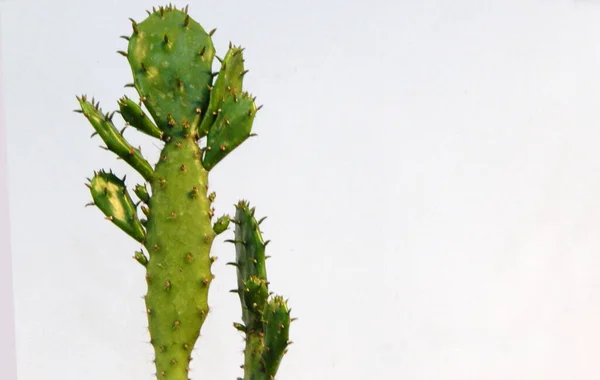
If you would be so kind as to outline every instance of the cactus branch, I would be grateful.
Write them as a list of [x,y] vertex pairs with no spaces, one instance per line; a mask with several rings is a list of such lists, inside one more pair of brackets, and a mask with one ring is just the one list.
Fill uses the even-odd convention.
[[121,115],[126,122],[138,130],[150,136],[160,139],[163,137],[163,133],[142,110],[140,106],[124,95],[118,102]]
[[93,177],[88,185],[93,199],[93,203],[105,214],[106,218],[132,237],[139,242],[143,242],[145,238],[145,232],[143,227],[137,217],[136,207],[128,193],[123,180],[119,178],[111,172],[99,171]]
[[202,159],[202,163],[206,170],[211,170],[225,157],[246,140],[250,135],[255,115],[257,110],[254,101],[247,93],[237,95],[232,94],[226,97],[221,106],[222,107],[208,133],[206,149]]
[[256,210],[250,207],[246,201],[240,201],[236,206],[236,219],[235,235],[236,259],[235,265],[237,269],[238,283],[237,292],[241,302],[243,324],[233,324],[237,329],[244,332],[246,336],[246,346],[244,352],[244,380],[268,380],[274,378],[289,344],[289,327],[291,320],[286,301],[279,295],[269,299],[270,294],[265,262],[266,258],[265,253],[267,242],[265,242],[259,229],[259,224],[254,215]]
[[204,136],[208,134],[211,127],[220,112],[225,98],[230,95],[238,95],[242,93],[244,65],[244,61],[241,47],[230,47],[224,59],[217,58],[221,63],[221,70],[217,73],[217,78],[214,85],[210,89],[210,100],[206,114],[200,126],[200,136]]
[[137,171],[148,181],[152,181],[154,172],[151,166],[143,157],[138,149],[132,147],[119,132],[113,124],[108,116],[103,116],[100,108],[87,100],[85,96],[77,97],[80,104],[83,115],[87,118],[106,145],[106,149],[111,151],[129,164]]

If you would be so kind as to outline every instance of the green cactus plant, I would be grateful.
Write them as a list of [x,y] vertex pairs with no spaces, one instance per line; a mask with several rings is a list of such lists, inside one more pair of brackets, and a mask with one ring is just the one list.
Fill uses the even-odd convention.
[[[133,256],[146,270],[147,293],[145,299],[150,336],[155,355],[156,377],[163,380],[187,380],[191,355],[209,311],[208,298],[214,260],[210,255],[214,238],[228,229],[230,222],[235,224],[236,265],[243,324],[233,324],[246,334],[244,380],[274,379],[282,357],[288,345],[290,314],[286,302],[280,297],[270,297],[265,266],[265,247],[253,212],[244,201],[237,203],[235,219],[225,215],[214,220],[214,192],[209,194],[208,175],[220,161],[252,135],[252,125],[258,109],[254,98],[243,90],[244,64],[243,49],[230,45],[218,71],[212,72],[215,50],[211,37],[215,30],[208,32],[189,16],[187,8],[179,9],[171,5],[150,11],[143,22],[132,21],[132,35],[122,37],[128,41],[128,50],[118,52],[128,59],[134,81],[125,87],[134,87],[140,98],[139,104],[125,96],[118,100],[119,111],[103,113],[98,103],[84,95],[77,97],[80,108],[76,110],[86,117],[106,147],[139,173],[146,183],[134,185],[133,192],[139,200],[136,204],[127,190],[125,179],[104,170],[97,171],[87,184],[92,196],[92,203],[114,224],[143,246]],[[149,136],[160,140],[164,143],[158,162],[153,166],[123,136],[112,121],[115,112],[119,113],[126,124]],[[144,216],[138,215],[138,207]]]
[[256,210],[250,207],[246,201],[240,201],[237,205],[235,221],[235,240],[227,240],[236,246],[236,261],[229,263],[237,268],[238,286],[233,292],[238,293],[242,309],[242,316],[243,324],[234,322],[234,326],[245,334],[246,346],[244,352],[244,367],[246,376],[243,380],[266,380],[273,379],[279,367],[280,362],[290,343],[289,339],[290,311],[285,300],[280,296],[270,297],[265,262],[267,258],[265,254],[268,241],[264,241],[259,226],[263,219],[257,221],[254,215]]

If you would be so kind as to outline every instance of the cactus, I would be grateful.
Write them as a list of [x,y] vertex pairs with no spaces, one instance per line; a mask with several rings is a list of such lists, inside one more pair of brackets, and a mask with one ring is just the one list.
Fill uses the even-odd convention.
[[246,346],[244,352],[245,359],[244,364],[245,375],[244,380],[268,380],[274,378],[282,358],[291,342],[289,340],[290,311],[287,306],[287,302],[280,296],[270,298],[265,262],[267,258],[265,253],[268,242],[263,240],[259,227],[264,218],[257,222],[254,215],[255,209],[250,207],[246,201],[241,201],[236,205],[235,230],[235,240],[227,240],[236,246],[236,261],[229,264],[237,268],[238,287],[233,292],[238,293],[242,309],[242,316],[243,324],[234,323],[234,327],[245,333]]
[[[106,147],[139,173],[145,182],[134,186],[132,191],[140,201],[134,203],[124,180],[111,171],[99,170],[86,184],[92,194],[92,202],[111,222],[143,246],[133,256],[146,270],[147,293],[144,297],[151,341],[155,355],[156,378],[164,380],[187,380],[191,355],[209,311],[208,299],[214,259],[210,254],[214,238],[228,229],[230,222],[235,223],[238,283],[244,325],[234,324],[246,333],[245,379],[273,379],[288,343],[290,316],[286,303],[281,297],[269,298],[264,259],[264,246],[256,220],[245,202],[238,203],[235,220],[227,214],[215,220],[212,205],[216,195],[208,191],[208,174],[216,165],[252,135],[253,122],[258,109],[254,98],[243,89],[244,68],[243,49],[230,44],[217,72],[212,71],[215,50],[211,37],[215,30],[208,32],[189,16],[187,8],[180,9],[171,5],[153,9],[142,23],[132,20],[132,34],[122,37],[128,41],[128,50],[117,52],[128,59],[134,82],[125,86],[135,88],[140,98],[138,103],[126,96],[118,100],[118,111],[104,113],[97,102],[84,95],[77,97],[80,108],[76,110],[86,117]],[[120,113],[125,124],[164,143],[158,162],[152,166],[143,156],[140,148],[132,147],[113,123],[114,112]],[[144,217],[138,216],[138,206]]]

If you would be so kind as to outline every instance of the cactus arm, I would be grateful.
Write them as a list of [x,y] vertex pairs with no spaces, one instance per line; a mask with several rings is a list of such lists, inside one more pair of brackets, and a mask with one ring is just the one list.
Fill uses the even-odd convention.
[[221,67],[216,80],[214,86],[210,88],[210,99],[208,107],[200,125],[199,132],[201,137],[206,136],[217,116],[220,112],[221,106],[226,97],[231,94],[237,95],[242,94],[243,78],[246,73],[244,69],[243,49],[240,47],[234,47],[230,44],[228,52],[221,61]]
[[149,200],[150,200],[150,196],[147,189],[146,185],[139,185],[139,184],[134,187],[134,192],[139,199],[143,202],[147,204],[148,204]]
[[199,138],[197,129],[202,111],[208,107],[212,77],[212,63],[215,52],[211,37],[198,23],[189,17],[186,10],[181,11],[172,7],[161,7],[139,24],[132,20],[133,33],[129,38],[129,46],[126,54],[131,67],[135,86],[141,99],[159,128],[168,136],[183,132]]
[[286,303],[281,296],[276,296],[269,300],[270,293],[268,287],[265,261],[266,244],[259,229],[259,223],[254,216],[255,210],[250,208],[247,202],[241,201],[236,205],[235,228],[235,240],[229,241],[234,243],[236,248],[236,262],[232,264],[237,267],[238,285],[237,292],[241,302],[243,325],[235,322],[234,327],[239,330],[244,332],[246,336],[246,346],[244,352],[244,380],[270,380],[274,378],[284,355],[289,344],[289,326],[292,320]]
[[140,106],[124,95],[118,102],[119,108],[119,112],[125,121],[134,128],[147,135],[160,139],[163,137],[163,133],[144,112]]
[[93,204],[99,208],[111,222],[139,242],[143,242],[145,238],[145,231],[137,216],[136,208],[125,186],[124,180],[120,179],[111,172],[99,171],[93,177],[86,186],[89,188],[92,195]]
[[138,262],[145,267],[148,263],[148,259],[144,252],[140,250],[141,251],[136,251],[133,257]]
[[289,338],[289,327],[292,320],[290,317],[290,311],[287,306],[287,302],[280,296],[276,296],[270,300],[266,306],[263,315],[264,327],[264,343],[266,348],[262,353],[262,357],[265,364],[266,375],[274,377],[277,372],[282,359],[286,352],[290,343]]
[[239,95],[232,94],[226,97],[221,106],[222,107],[208,133],[206,149],[202,161],[203,165],[207,170],[211,170],[225,157],[246,140],[251,135],[252,125],[258,108],[257,108],[253,98],[247,93],[243,93]]
[[218,235],[224,232],[229,226],[230,222],[230,218],[227,214],[217,219],[217,221],[213,224],[213,228],[214,232]]
[[234,264],[237,269],[237,289],[242,308],[242,318],[243,322],[247,328],[252,328],[255,320],[260,320],[260,316],[252,315],[250,312],[244,296],[246,289],[245,285],[248,280],[255,277],[262,280],[267,281],[265,258],[266,245],[258,228],[258,224],[254,218],[254,211],[250,209],[247,202],[241,201],[236,205],[235,228],[235,240],[229,242],[235,243],[236,255],[236,261]]
[[107,146],[107,149],[115,153],[117,156],[125,161],[141,174],[144,179],[148,181],[152,180],[153,176],[153,170],[150,164],[144,159],[139,150],[132,147],[118,131],[111,121],[110,114],[103,115],[99,107],[87,101],[86,96],[77,97],[81,107],[81,111],[91,124]]

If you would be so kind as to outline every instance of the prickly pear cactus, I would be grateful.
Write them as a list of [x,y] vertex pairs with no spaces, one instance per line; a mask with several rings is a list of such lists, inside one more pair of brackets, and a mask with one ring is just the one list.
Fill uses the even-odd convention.
[[242,308],[242,316],[243,324],[234,323],[234,327],[245,334],[246,346],[244,352],[244,380],[273,380],[289,344],[289,327],[292,320],[286,301],[280,296],[272,297],[269,291],[265,262],[267,258],[265,254],[268,242],[263,240],[259,227],[264,218],[259,221],[254,217],[255,209],[250,207],[246,201],[241,201],[236,205],[235,228],[235,240],[227,240],[236,246],[236,261],[228,264],[237,267],[238,287],[233,292],[238,293]]
[[[161,380],[188,380],[190,356],[209,311],[208,294],[213,275],[210,268],[213,263],[210,253],[214,237],[228,228],[229,216],[214,219],[214,193],[209,194],[208,174],[217,164],[250,136],[254,118],[258,109],[253,99],[242,87],[245,71],[242,48],[230,46],[218,72],[212,72],[215,51],[211,37],[213,31],[208,32],[188,15],[187,10],[168,6],[153,10],[143,22],[132,21],[132,34],[124,37],[128,42],[128,50],[118,52],[128,58],[134,81],[128,86],[136,89],[140,99],[139,103],[125,96],[118,101],[119,113],[127,125],[163,142],[159,161],[153,166],[143,156],[140,149],[132,147],[115,126],[112,113],[104,113],[95,101],[84,96],[78,97],[81,113],[86,117],[108,149],[139,172],[145,183],[134,186],[133,192],[140,201],[134,202],[123,179],[109,171],[100,170],[87,182],[94,204],[105,214],[106,218],[143,246],[133,257],[146,268],[147,293],[145,297],[151,342],[155,352],[156,375]],[[138,215],[138,208],[142,210],[143,218]]]
[[[207,32],[183,10],[168,6],[155,9],[140,24],[132,20],[132,35],[123,37],[128,41],[127,51],[118,51],[129,61],[134,81],[126,86],[135,88],[140,98],[138,103],[124,95],[117,103],[120,110],[105,114],[94,99],[89,100],[85,95],[77,97],[80,107],[77,111],[86,117],[106,147],[138,172],[144,181],[131,189],[139,201],[134,202],[123,179],[111,171],[99,170],[87,183],[94,204],[112,223],[143,246],[133,256],[146,270],[147,293],[145,299],[151,342],[155,352],[156,378],[164,380],[187,380],[191,355],[209,311],[208,294],[213,275],[211,269],[214,260],[210,253],[214,238],[228,229],[230,222],[235,223],[235,242],[238,280],[237,292],[240,298],[243,324],[235,322],[234,326],[246,335],[244,380],[270,380],[274,378],[289,343],[290,310],[281,296],[270,297],[266,275],[265,246],[253,211],[244,200],[238,203],[234,220],[227,215],[215,219],[212,205],[216,194],[209,193],[208,174],[217,164],[250,136],[255,115],[258,110],[253,97],[243,90],[244,64],[243,49],[230,45],[218,71],[212,72],[215,50],[211,38],[213,31]],[[159,161],[153,166],[142,156],[141,149],[133,147],[116,127],[112,119],[115,112],[120,114],[126,125],[161,141],[163,145]]]

